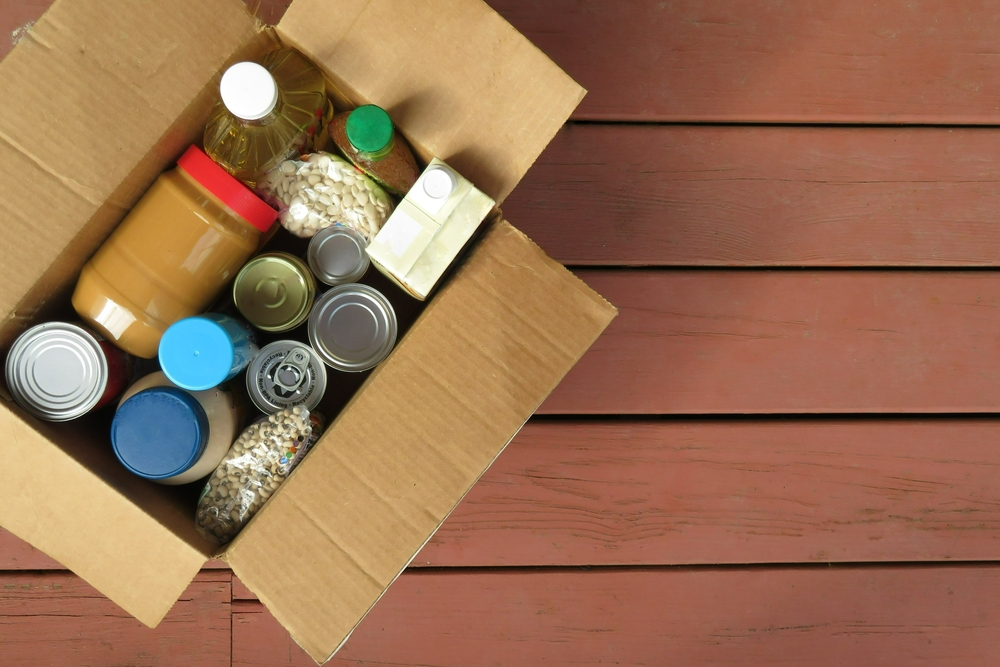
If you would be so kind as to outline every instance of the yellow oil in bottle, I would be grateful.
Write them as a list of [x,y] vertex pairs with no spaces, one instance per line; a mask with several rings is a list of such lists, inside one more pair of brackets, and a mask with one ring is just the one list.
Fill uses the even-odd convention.
[[231,174],[251,187],[271,169],[285,159],[325,147],[328,138],[327,129],[333,110],[326,93],[324,78],[319,69],[294,49],[286,48],[268,53],[258,64],[238,63],[227,70],[220,85],[220,99],[213,110],[204,135],[204,151]]

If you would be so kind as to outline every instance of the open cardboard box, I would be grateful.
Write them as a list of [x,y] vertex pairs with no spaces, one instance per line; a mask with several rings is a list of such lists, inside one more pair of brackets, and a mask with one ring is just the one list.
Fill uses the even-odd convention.
[[[310,454],[235,541],[217,553],[195,533],[191,500],[129,474],[115,461],[100,420],[52,424],[33,419],[8,400],[0,402],[0,459],[6,462],[0,493],[0,524],[64,564],[148,626],[156,626],[209,557],[222,557],[316,661],[329,659],[523,424],[616,314],[612,307],[497,215],[390,356],[368,379]],[[585,91],[480,0],[296,0],[275,30],[263,29],[237,0],[151,2],[58,0],[0,66],[0,165],[3,244],[0,250],[0,345],[6,350],[21,331],[43,318],[48,305],[65,298],[83,264],[162,170],[168,168],[189,143],[198,143],[222,73],[229,64],[273,49],[277,40],[296,47],[323,67],[340,106],[373,102],[386,108],[422,158],[441,157],[501,203],[581,99]]]

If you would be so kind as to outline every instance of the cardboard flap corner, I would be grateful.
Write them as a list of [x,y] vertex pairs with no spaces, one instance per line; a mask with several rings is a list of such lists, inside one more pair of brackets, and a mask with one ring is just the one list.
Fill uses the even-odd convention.
[[196,137],[194,127],[204,121],[186,116],[213,102],[209,85],[232,55],[259,37],[258,26],[239,0],[177,0],[167,3],[142,3],[131,0],[57,1],[0,64],[0,179],[3,183],[0,200],[5,235],[0,252],[0,345],[75,274],[104,237],[165,167]]
[[450,164],[500,205],[583,98],[585,91],[528,40],[481,0],[423,0],[419,2],[397,2],[393,0],[295,0],[277,28],[282,38],[321,64],[336,86],[355,104],[368,101],[386,109],[424,160],[435,156]]
[[[121,491],[93,472],[84,462],[87,457],[95,458],[99,443],[90,439],[80,444],[80,458],[71,457],[0,402],[0,457],[7,461],[17,461],[19,465],[8,468],[4,484],[0,486],[0,525],[61,563],[144,624],[153,628],[161,621],[206,561],[206,555],[176,533],[193,531],[189,517],[173,515],[167,520],[175,525],[174,530],[155,519],[123,496]],[[123,469],[116,472],[122,486],[141,494],[141,481]]]
[[614,308],[510,225],[502,220],[487,230],[449,282],[439,292],[390,357],[377,370],[286,483],[230,547],[226,556],[233,570],[319,663],[330,657],[524,423],[616,315]]

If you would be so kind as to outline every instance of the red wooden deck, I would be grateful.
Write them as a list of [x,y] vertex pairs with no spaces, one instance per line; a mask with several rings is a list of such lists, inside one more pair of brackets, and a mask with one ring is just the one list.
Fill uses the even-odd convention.
[[[1000,645],[1000,330],[1000,72],[1000,7],[987,0],[706,2],[702,0],[488,0],[591,93],[504,208],[507,217],[619,307],[621,314],[358,629],[333,664],[434,665],[995,665]],[[231,665],[270,667],[313,664],[224,566],[204,570],[158,630],[148,630],[41,553],[0,531],[0,665]],[[0,25],[5,35],[43,11],[49,0],[2,0]]]

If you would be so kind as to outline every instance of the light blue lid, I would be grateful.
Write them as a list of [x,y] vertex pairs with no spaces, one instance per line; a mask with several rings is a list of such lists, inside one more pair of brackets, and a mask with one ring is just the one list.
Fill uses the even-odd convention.
[[177,386],[190,391],[200,391],[210,389],[225,381],[231,374],[235,360],[235,348],[232,340],[221,324],[207,318],[197,316],[178,321],[167,329],[160,341],[158,355],[161,368],[169,380]]
[[174,387],[154,387],[137,393],[122,404],[115,414],[111,428],[111,440],[115,454],[121,463],[133,473],[147,479],[160,480],[174,477],[188,470],[199,460],[205,449],[209,435],[209,423],[205,410],[191,394]]

